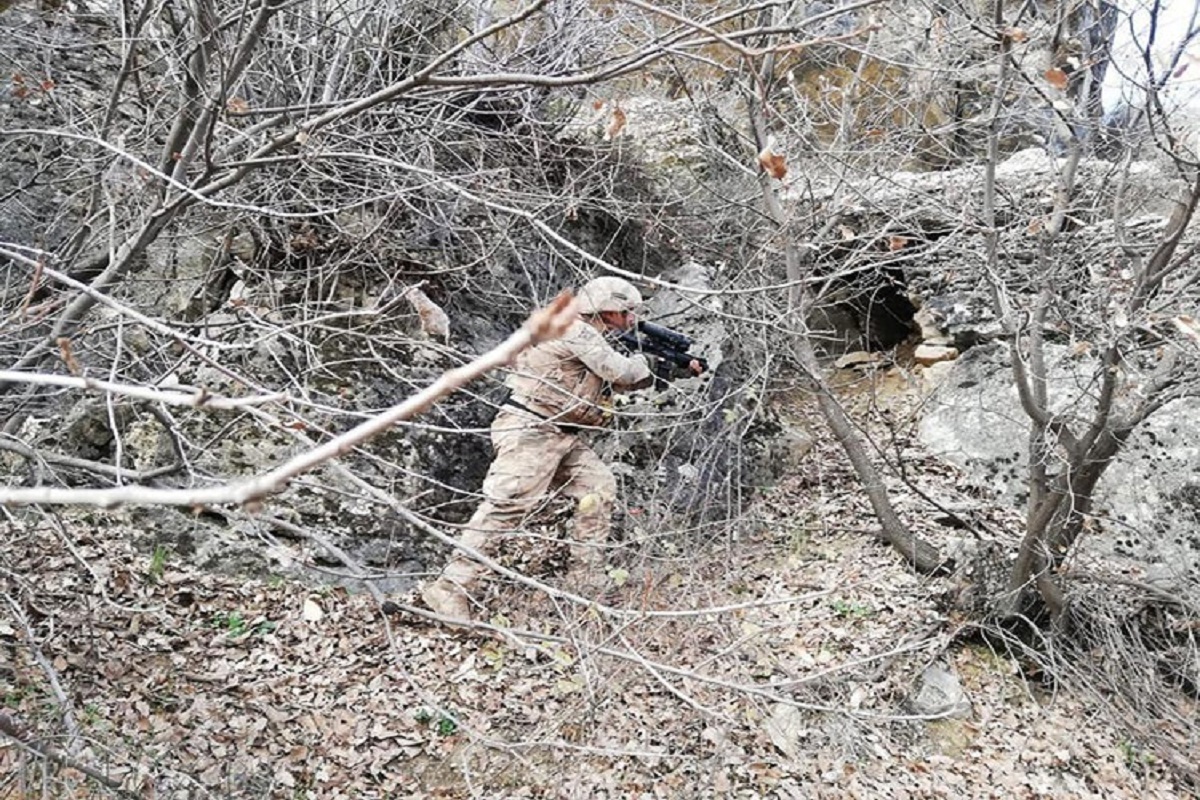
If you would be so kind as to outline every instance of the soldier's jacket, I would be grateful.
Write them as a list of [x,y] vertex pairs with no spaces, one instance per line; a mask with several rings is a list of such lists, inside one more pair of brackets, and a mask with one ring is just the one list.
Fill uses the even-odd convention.
[[624,356],[615,350],[601,332],[585,321],[577,320],[561,338],[542,343],[521,353],[506,383],[512,391],[512,401],[543,417],[560,424],[597,427],[608,422],[608,401],[613,391],[626,391],[648,385],[653,378],[644,355]]

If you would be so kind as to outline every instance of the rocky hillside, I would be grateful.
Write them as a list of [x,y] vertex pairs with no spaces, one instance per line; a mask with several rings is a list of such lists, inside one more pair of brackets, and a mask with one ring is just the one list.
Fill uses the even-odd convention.
[[[1183,797],[1198,791],[1200,445],[1191,423],[1200,392],[1199,163],[1188,121],[1144,97],[1108,115],[1102,92],[1119,8],[1003,2],[991,10],[918,4],[696,7],[688,13],[610,3],[345,4],[212,1],[108,4],[0,0],[0,800],[31,797]],[[646,316],[691,336],[710,373],[629,397],[596,447],[618,476],[620,498],[604,596],[579,598],[562,586],[571,508],[552,501],[501,546],[486,619],[470,632],[446,629],[416,602],[412,586],[442,565],[455,532],[479,502],[490,418],[505,396],[497,347],[552,297],[599,274],[625,275],[647,294]],[[1188,74],[1190,32],[1179,40],[1157,90]],[[416,414],[411,400],[449,374],[458,388]]]
[[[382,615],[378,598],[278,574],[253,577],[201,569],[174,551],[136,549],[141,532],[129,514],[10,515],[4,529],[9,605],[0,632],[4,654],[0,796],[116,796],[119,789],[154,797],[829,797],[1180,798],[1192,791],[1141,740],[1134,726],[1107,692],[1049,671],[1022,642],[984,631],[951,609],[960,584],[953,578],[920,578],[874,538],[873,518],[811,408],[789,404],[779,409],[790,428],[816,437],[805,465],[764,495],[728,536],[671,555],[629,538],[622,551],[627,577],[605,606],[584,607],[497,579],[489,594],[490,620],[475,633],[452,632],[429,619],[406,592],[388,594],[401,611]],[[983,498],[987,491],[954,469],[912,453],[914,489],[937,497],[988,530],[1015,531],[1016,520]],[[555,587],[562,564],[552,539],[506,554],[506,562]],[[950,548],[956,529],[913,508],[912,522],[931,540]],[[902,413],[913,394],[892,394],[890,411]],[[262,551],[279,548],[263,528]]]

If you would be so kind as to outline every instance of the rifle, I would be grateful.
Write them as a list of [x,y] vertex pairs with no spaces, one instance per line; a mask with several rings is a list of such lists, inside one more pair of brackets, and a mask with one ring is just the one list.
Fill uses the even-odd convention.
[[693,343],[692,339],[684,334],[654,323],[638,321],[633,330],[619,332],[615,340],[629,351],[649,355],[654,374],[656,387],[661,388],[666,382],[681,377],[692,376],[688,365],[693,361],[698,362],[702,371],[708,371],[708,362],[702,357],[688,352]]

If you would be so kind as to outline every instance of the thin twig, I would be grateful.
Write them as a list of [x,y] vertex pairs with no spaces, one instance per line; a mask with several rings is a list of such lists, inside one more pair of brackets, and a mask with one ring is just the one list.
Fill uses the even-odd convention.
[[134,470],[94,461],[37,450],[18,442],[0,440],[0,450],[14,453],[26,459],[64,467],[83,470],[126,480],[143,481],[165,476],[176,472],[184,466],[181,462],[149,470]]

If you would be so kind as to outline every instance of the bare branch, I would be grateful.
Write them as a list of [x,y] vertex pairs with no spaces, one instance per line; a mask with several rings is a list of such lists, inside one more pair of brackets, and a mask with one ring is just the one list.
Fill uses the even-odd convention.
[[38,450],[16,442],[11,442],[0,439],[0,450],[11,452],[30,460],[107,475],[123,480],[142,481],[149,480],[178,472],[183,464],[178,463],[150,470],[133,470],[93,461]]
[[56,670],[39,645],[29,621],[19,603],[6,593],[4,597],[14,617],[21,625],[24,630],[26,642],[33,656],[45,674],[58,705],[68,737],[68,750],[73,753],[79,750],[81,735],[74,713],[73,706],[63,687]]
[[0,370],[0,383],[21,383],[33,385],[66,387],[101,393],[121,395],[170,405],[228,410],[274,402],[287,401],[287,393],[279,393],[238,398],[226,398],[212,395],[202,388],[194,392],[171,391],[116,383],[91,378]]
[[546,308],[535,312],[521,328],[500,345],[466,365],[441,375],[432,385],[391,409],[262,475],[241,482],[200,489],[166,489],[138,486],[117,487],[109,489],[64,489],[49,487],[19,489],[7,487],[0,490],[0,504],[73,504],[112,507],[123,504],[195,506],[229,503],[243,504],[257,501],[283,490],[292,479],[346,453],[357,445],[401,421],[409,419],[427,409],[439,399],[455,391],[491,369],[508,363],[523,350],[539,342],[560,336],[578,313],[570,293],[563,292]]
[[14,720],[5,713],[0,712],[0,734],[36,756],[47,759],[66,767],[76,770],[110,789],[118,790],[121,796],[132,796],[121,790],[121,781],[112,778],[95,768],[79,761],[51,746],[30,741],[23,733]]

